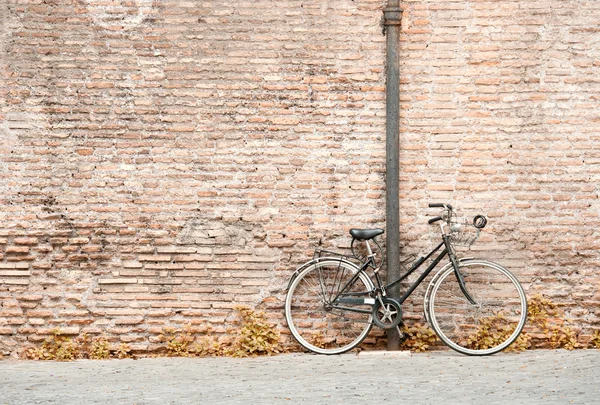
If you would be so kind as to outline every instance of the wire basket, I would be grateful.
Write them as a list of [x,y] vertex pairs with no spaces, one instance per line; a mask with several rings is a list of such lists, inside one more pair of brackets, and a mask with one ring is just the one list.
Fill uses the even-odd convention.
[[471,223],[466,220],[461,221],[455,220],[450,223],[450,241],[453,246],[459,246],[470,247],[479,237],[481,229],[477,228]]

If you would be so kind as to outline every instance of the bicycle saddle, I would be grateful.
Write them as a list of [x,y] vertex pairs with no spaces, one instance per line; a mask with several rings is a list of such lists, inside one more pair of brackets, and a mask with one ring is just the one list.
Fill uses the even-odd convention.
[[380,235],[384,233],[384,230],[379,228],[375,229],[358,229],[352,228],[349,232],[352,237],[359,240],[368,240]]

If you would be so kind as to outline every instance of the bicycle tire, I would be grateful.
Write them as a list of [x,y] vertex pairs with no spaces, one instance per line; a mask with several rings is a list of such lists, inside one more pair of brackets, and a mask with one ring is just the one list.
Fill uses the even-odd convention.
[[[325,260],[312,263],[298,274],[290,284],[285,303],[285,317],[291,333],[298,343],[308,350],[320,354],[339,354],[350,350],[357,346],[366,338],[372,327],[372,313],[360,313],[332,308],[332,300],[352,277],[355,273],[360,272],[357,279],[348,291],[352,293],[359,293],[358,297],[370,298],[366,293],[373,289],[373,284],[369,277],[352,263],[345,260]],[[363,309],[372,308],[366,304]]]
[[454,350],[467,355],[489,355],[500,352],[510,346],[519,336],[525,324],[527,316],[527,302],[524,290],[514,275],[498,264],[482,260],[471,259],[459,262],[459,270],[463,275],[467,291],[474,299],[477,305],[471,304],[461,290],[451,264],[445,267],[433,278],[425,298],[425,307],[427,319],[442,342]]

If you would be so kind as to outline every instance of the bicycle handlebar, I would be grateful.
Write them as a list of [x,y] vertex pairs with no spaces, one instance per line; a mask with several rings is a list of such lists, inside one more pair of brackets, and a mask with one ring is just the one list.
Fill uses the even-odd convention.
[[427,222],[430,224],[432,224],[438,221],[443,220],[443,218],[439,216],[432,218]]
[[[449,221],[453,213],[453,208],[450,204],[442,203],[430,203],[427,205],[431,208],[443,208],[448,211],[447,217],[441,216],[437,216],[433,218],[429,219],[428,223],[432,224],[441,220]],[[483,215],[476,215],[473,219],[472,223],[475,228],[479,229],[483,229],[487,224],[487,218]]]
[[430,203],[429,206],[431,208],[443,208],[448,209],[452,211],[453,209],[451,205],[450,204],[440,203]]
[[433,218],[431,218],[427,223],[432,224],[441,220],[444,220],[450,217],[453,210],[452,206],[450,204],[442,203],[430,203],[427,205],[431,208],[443,208],[449,212],[443,216],[437,216]]

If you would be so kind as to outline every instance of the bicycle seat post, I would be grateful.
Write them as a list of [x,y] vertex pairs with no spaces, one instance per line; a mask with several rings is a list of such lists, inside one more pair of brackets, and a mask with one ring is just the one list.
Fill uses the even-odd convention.
[[377,263],[375,259],[376,255],[377,254],[372,251],[372,249],[368,240],[363,241],[365,242],[368,254],[367,258],[367,262],[368,262],[372,263],[370,265],[373,269],[374,272],[377,276],[381,266],[377,266]]
[[371,258],[375,256],[375,254],[373,253],[369,243],[368,240],[363,241],[365,242],[368,254],[368,258]]
[[379,273],[381,266],[377,266],[375,259],[376,254],[372,250],[368,240],[364,240],[368,252],[367,261],[373,270],[377,284],[376,290],[378,291],[377,296],[380,301],[383,307],[383,301],[381,301],[381,297],[385,297],[387,295]]

